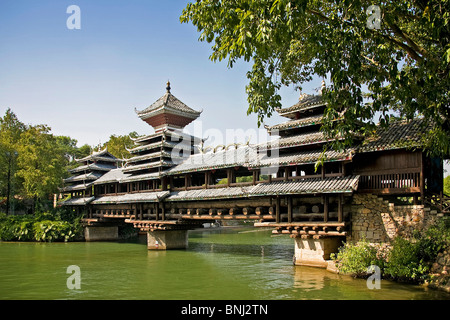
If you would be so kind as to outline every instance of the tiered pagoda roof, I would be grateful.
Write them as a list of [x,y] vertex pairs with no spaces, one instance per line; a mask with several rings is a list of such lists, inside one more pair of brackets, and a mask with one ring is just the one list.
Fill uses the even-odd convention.
[[[170,89],[170,82],[167,83],[166,93],[150,106],[141,111],[136,111],[139,117],[154,128],[155,132],[151,134],[142,136],[134,139],[135,146],[130,149],[126,149],[133,155],[126,162],[120,173],[112,172],[103,178],[98,180],[96,184],[108,183],[112,179],[122,182],[128,182],[159,179],[162,172],[180,163],[186,158],[198,151],[196,145],[201,144],[201,139],[180,131],[189,123],[199,117],[202,111],[197,111],[192,109],[171,94]],[[120,175],[120,178],[115,177]]]
[[202,111],[197,111],[189,107],[170,93],[170,82],[167,82],[166,93],[156,101],[148,107],[140,111],[136,110],[135,111],[140,118],[154,128],[156,133],[165,129],[181,129],[199,117]]
[[68,171],[74,175],[64,180],[65,186],[59,190],[63,193],[70,194],[73,196],[68,200],[61,202],[60,205],[84,205],[95,199],[89,190],[97,179],[98,179],[111,170],[116,169],[122,160],[118,159],[108,152],[106,148],[100,151],[95,152],[81,159],[76,159],[76,161],[82,165]]

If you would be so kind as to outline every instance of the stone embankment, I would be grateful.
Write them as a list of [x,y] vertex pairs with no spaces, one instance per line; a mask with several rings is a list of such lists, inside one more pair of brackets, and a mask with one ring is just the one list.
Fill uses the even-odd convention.
[[[364,240],[380,247],[389,247],[391,242],[395,237],[400,236],[406,239],[411,239],[414,233],[426,230],[430,226],[436,223],[443,214],[422,205],[401,205],[392,203],[375,195],[369,194],[355,194],[350,208],[351,216],[351,231],[347,237],[346,242],[356,242]],[[433,264],[431,269],[432,279],[428,284],[429,286],[441,289],[450,292],[450,248],[443,252],[439,253],[436,260]]]

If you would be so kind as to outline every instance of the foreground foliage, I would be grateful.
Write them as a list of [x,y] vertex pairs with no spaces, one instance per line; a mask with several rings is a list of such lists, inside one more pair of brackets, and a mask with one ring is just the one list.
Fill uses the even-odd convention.
[[68,211],[60,210],[53,212],[38,213],[34,215],[25,215],[13,216],[0,213],[0,240],[5,241],[37,241],[41,242],[68,241],[72,241],[78,239],[82,231],[82,227],[80,221],[82,217],[77,217]]
[[369,266],[374,265],[379,267],[384,277],[400,281],[417,282],[419,283],[429,279],[431,266],[439,253],[444,251],[450,247],[450,218],[443,218],[437,224],[432,226],[422,233],[417,232],[410,241],[398,236],[393,242],[391,247],[386,253],[385,249],[379,249],[371,245],[366,241],[362,241],[355,244],[349,243],[345,244],[334,257],[336,264],[341,272],[352,275],[356,277],[364,277],[369,274],[368,270]]
[[[442,156],[450,154],[450,97],[447,92],[450,85],[450,29],[449,0],[413,1],[409,0],[378,2],[363,0],[356,1],[314,0],[262,0],[258,1],[238,0],[204,0],[187,4],[180,18],[181,22],[194,24],[200,35],[199,40],[211,43],[211,61],[228,60],[228,66],[232,67],[239,59],[253,64],[247,75],[249,82],[247,89],[249,107],[248,113],[257,113],[259,125],[281,105],[280,87],[290,85],[300,88],[315,77],[330,79],[322,94],[327,102],[324,127],[331,136],[344,136],[349,143],[354,132],[370,132],[373,128],[373,117],[380,115],[381,124],[389,122],[392,117],[398,115],[410,119],[420,115],[436,126],[427,132],[423,143],[431,153]],[[333,122],[336,118],[343,117],[343,121]],[[366,122],[360,129],[361,120]],[[340,141],[336,141],[335,147],[339,146]]]

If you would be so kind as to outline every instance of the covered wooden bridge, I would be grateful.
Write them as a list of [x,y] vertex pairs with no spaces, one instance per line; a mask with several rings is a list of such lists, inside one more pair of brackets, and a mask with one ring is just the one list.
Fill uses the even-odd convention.
[[[387,128],[380,128],[374,136],[369,138],[355,137],[355,145],[342,152],[330,150],[323,152],[323,146],[330,141],[320,130],[325,106],[321,95],[302,95],[296,105],[276,111],[288,121],[267,128],[269,135],[279,138],[257,145],[233,144],[207,151],[203,148],[204,139],[182,133],[181,129],[199,116],[201,112],[191,109],[171,94],[169,83],[166,93],[148,108],[136,112],[139,117],[154,127],[155,133],[135,139],[136,146],[129,151],[134,155],[121,166],[112,169],[85,184],[86,189],[63,189],[72,196],[62,204],[84,209],[86,227],[95,239],[94,228],[109,228],[114,235],[114,222],[120,221],[131,224],[140,231],[148,232],[148,249],[165,249],[187,247],[187,230],[201,226],[205,223],[223,220],[254,220],[256,226],[272,227],[276,233],[286,233],[296,239],[300,251],[311,245],[311,240],[331,252],[345,239],[351,217],[350,204],[355,193],[369,193],[381,195],[403,195],[413,197],[416,202],[424,200],[427,191],[442,189],[442,159],[430,159],[420,150],[420,133],[428,129],[420,119],[393,123]],[[82,169],[83,177],[90,177],[95,166],[85,165]],[[316,172],[315,163],[320,159],[324,159],[323,165]],[[308,255],[303,260],[312,258]]]

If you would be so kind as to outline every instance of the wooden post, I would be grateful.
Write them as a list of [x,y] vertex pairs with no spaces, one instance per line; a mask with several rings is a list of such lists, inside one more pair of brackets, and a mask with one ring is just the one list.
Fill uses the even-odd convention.
[[140,204],[140,211],[139,216],[140,220],[143,220],[143,213],[144,209],[143,208],[143,204]]
[[321,176],[323,180],[325,177],[325,164],[323,163],[321,167]]
[[291,223],[292,221],[293,212],[292,211],[292,197],[290,196],[287,197],[288,213],[288,223]]
[[323,197],[324,213],[324,222],[328,222],[329,214],[329,205],[328,207],[329,201],[328,196],[324,195]]
[[341,193],[338,198],[338,222],[342,222],[343,220],[343,196]]
[[209,171],[205,171],[205,174],[204,187],[206,189],[208,188],[209,180]]
[[159,220],[159,205],[157,201],[154,206],[155,206],[155,220]]
[[161,203],[161,211],[162,209],[161,218],[163,220],[165,220],[165,207],[164,203]]
[[280,223],[280,199],[278,195],[276,198],[276,223]]
[[257,171],[255,171],[257,170],[253,171],[253,185],[256,185],[257,177]]

